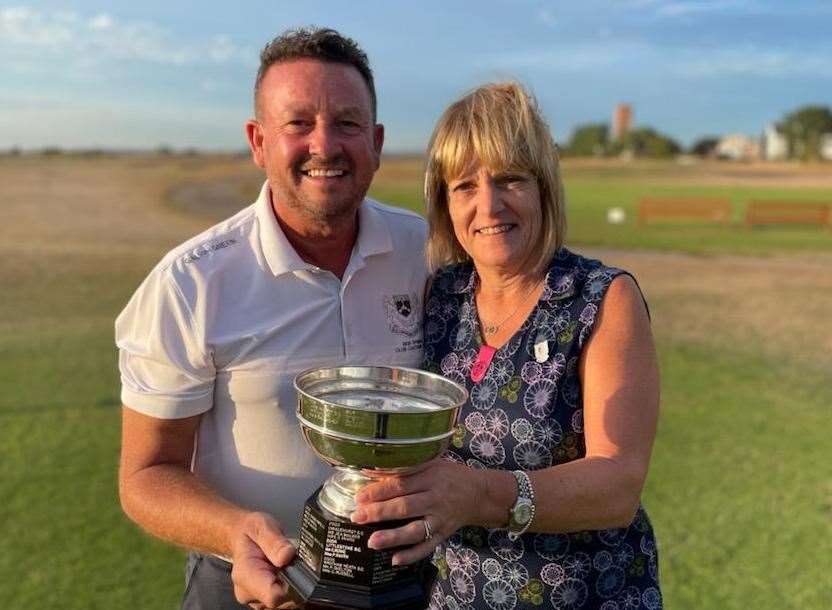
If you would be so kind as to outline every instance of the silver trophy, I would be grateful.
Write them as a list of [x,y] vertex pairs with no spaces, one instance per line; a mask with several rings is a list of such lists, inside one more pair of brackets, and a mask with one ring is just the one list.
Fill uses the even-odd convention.
[[415,369],[378,366],[346,366],[308,370],[298,375],[295,380],[298,399],[297,415],[305,440],[320,458],[335,467],[335,471],[307,501],[303,511],[297,560],[282,571],[294,599],[308,608],[424,608],[435,570],[427,559],[414,566],[392,566],[392,550],[375,551],[367,547],[367,540],[373,531],[401,526],[402,521],[359,526],[348,519],[355,508],[355,494],[373,478],[361,471],[406,473],[443,454],[447,449],[455,430],[459,409],[467,399],[467,392],[462,386],[439,375]]

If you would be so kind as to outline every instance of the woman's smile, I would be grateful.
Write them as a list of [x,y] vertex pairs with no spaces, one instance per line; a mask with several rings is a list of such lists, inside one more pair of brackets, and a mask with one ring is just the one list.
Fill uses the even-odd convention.
[[497,235],[505,233],[511,231],[518,225],[510,223],[506,223],[504,224],[500,224],[482,227],[475,230],[475,233],[486,235]]

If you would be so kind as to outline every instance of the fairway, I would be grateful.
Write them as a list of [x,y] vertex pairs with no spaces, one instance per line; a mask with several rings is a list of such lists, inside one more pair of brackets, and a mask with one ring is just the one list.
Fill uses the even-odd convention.
[[[711,164],[566,162],[564,168],[570,227],[567,241],[571,248],[634,271],[649,301],[663,375],[661,420],[644,501],[656,529],[667,609],[827,609],[832,596],[828,567],[832,551],[832,463],[829,459],[832,394],[832,230],[813,228],[744,228],[695,225],[636,227],[633,211],[640,196],[728,196],[739,221],[750,198],[832,202],[832,172],[829,167],[755,166]],[[0,157],[0,282],[4,293],[0,305],[0,521],[5,547],[0,559],[0,608],[177,609],[184,577],[183,552],[146,537],[122,516],[117,500],[116,477],[120,407],[112,322],[135,288],[168,249],[252,200],[263,178],[246,158],[231,156],[144,156],[120,157]],[[417,159],[386,159],[371,193],[379,199],[421,211],[421,163]],[[624,225],[607,225],[606,209],[624,207],[628,217]]]

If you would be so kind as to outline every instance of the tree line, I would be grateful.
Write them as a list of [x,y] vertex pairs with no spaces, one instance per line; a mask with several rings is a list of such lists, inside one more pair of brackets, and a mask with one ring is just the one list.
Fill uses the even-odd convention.
[[[577,126],[563,152],[568,156],[584,156],[607,157],[625,154],[647,158],[669,158],[683,152],[683,148],[674,138],[649,127],[632,129],[619,138],[612,138],[608,123],[594,123]],[[832,109],[826,106],[808,105],[787,114],[774,126],[787,142],[788,158],[809,161],[820,159],[823,137],[828,134],[832,138]],[[697,139],[685,152],[704,157],[713,153],[719,140],[715,135]]]

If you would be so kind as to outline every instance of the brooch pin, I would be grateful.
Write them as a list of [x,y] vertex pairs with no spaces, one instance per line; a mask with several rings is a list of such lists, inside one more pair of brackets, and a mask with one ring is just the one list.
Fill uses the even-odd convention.
[[549,356],[549,348],[548,341],[544,335],[537,335],[534,345],[534,353],[536,362],[542,363],[548,360]]

